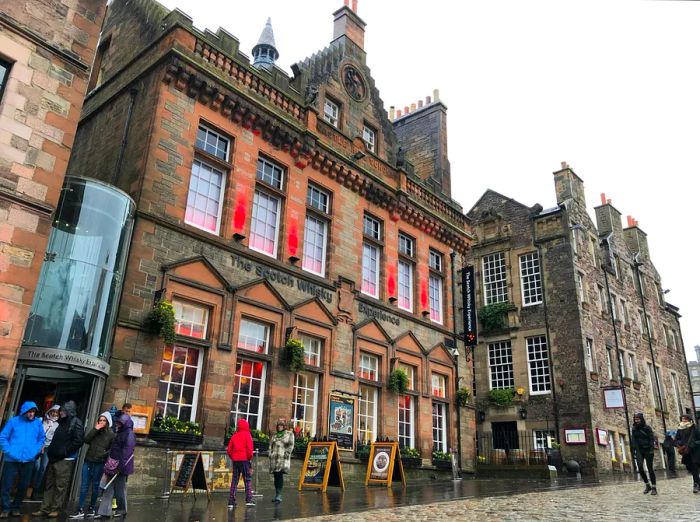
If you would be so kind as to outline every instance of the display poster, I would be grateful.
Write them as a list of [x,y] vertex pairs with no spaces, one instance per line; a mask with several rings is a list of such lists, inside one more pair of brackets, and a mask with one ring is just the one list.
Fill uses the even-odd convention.
[[328,485],[341,487],[344,491],[344,485],[337,444],[334,440],[329,442],[312,442],[308,444],[300,478],[298,488],[300,490],[305,487],[319,489],[325,492]]
[[354,411],[355,399],[345,397],[335,394],[330,394],[329,419],[329,439],[337,442],[339,448],[346,449],[353,449],[354,439]]
[[394,480],[401,481],[405,487],[405,478],[403,470],[403,466],[400,457],[400,451],[396,442],[374,442],[371,446],[366,476],[365,485],[374,484],[385,484],[390,488]]

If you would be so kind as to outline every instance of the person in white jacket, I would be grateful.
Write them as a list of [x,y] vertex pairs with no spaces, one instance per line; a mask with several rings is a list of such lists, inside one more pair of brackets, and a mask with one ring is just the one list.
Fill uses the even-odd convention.
[[48,456],[45,450],[50,444],[53,438],[53,435],[58,425],[59,410],[60,406],[56,403],[45,413],[43,421],[43,426],[46,436],[45,442],[41,452],[35,462],[34,470],[31,485],[27,493],[27,497],[31,498],[35,498],[38,491],[39,491],[48,462]]

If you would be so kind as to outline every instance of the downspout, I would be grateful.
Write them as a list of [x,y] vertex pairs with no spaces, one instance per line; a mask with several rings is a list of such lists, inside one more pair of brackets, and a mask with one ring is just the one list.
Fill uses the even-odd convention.
[[676,315],[676,322],[678,326],[679,338],[681,344],[680,349],[682,350],[684,363],[685,368],[688,379],[688,385],[690,393],[691,405],[691,411],[694,416],[697,417],[695,410],[695,401],[694,392],[691,379],[690,370],[688,365],[687,356],[685,350],[685,345],[682,336],[679,319]]
[[654,379],[660,404],[661,417],[664,435],[667,431],[664,409],[663,396],[662,398],[659,377],[659,372],[656,363],[651,337],[651,333],[647,317],[645,298],[642,287],[642,282],[639,269],[640,265],[639,260],[640,253],[638,252],[634,254],[634,260],[633,264],[639,290],[640,297],[646,330],[650,354],[651,356],[654,373]]
[[[458,340],[457,323],[457,316],[456,293],[457,288],[455,277],[455,263],[456,253],[454,250],[450,252],[451,272],[452,299],[453,319],[453,339],[455,346],[455,393],[456,393],[459,387],[459,383],[460,379],[459,375],[458,348],[457,344]],[[457,464],[460,471],[462,466],[461,451],[461,414],[460,405],[455,402],[457,413]]]
[[123,161],[128,140],[128,134],[133,113],[133,109],[138,91],[134,86],[129,91],[130,97],[128,109],[121,142],[118,156],[110,183],[115,186],[121,172]]
[[[544,282],[544,277],[542,277],[542,297],[545,325],[545,332],[548,350],[548,361],[550,368],[552,383],[551,389],[552,395],[552,407],[554,420],[556,443],[560,443],[559,406],[557,399],[554,372],[554,362],[552,354],[552,345],[550,335],[550,328],[549,324],[547,300],[546,296],[547,294]],[[540,267],[540,272],[543,276],[545,272],[544,267],[544,260],[540,243],[536,239],[534,215],[532,220],[531,218],[533,244],[537,250]]]

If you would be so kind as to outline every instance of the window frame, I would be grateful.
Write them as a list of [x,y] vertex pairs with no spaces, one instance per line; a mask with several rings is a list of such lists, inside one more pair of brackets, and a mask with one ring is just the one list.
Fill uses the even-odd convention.
[[9,82],[10,76],[14,62],[1,58],[0,59],[0,67],[4,68],[5,70],[4,76],[0,82],[0,102],[1,104],[4,94],[5,90]]
[[508,292],[507,269],[506,260],[504,252],[495,252],[482,257],[482,280],[484,295],[484,304],[487,305],[504,302],[508,303]]
[[[304,346],[304,360],[306,365],[318,368],[320,368],[323,360],[324,342],[323,338],[318,337],[304,333],[299,333],[299,339]],[[313,343],[317,343],[317,352],[313,353],[306,341]],[[315,360],[315,362],[308,362],[311,360]]]
[[[411,262],[401,258],[399,258],[397,262],[397,305],[399,309],[412,313],[414,312],[414,266]],[[406,273],[408,280],[405,286],[402,281],[402,266],[405,267]],[[408,305],[404,306],[403,302],[408,299]],[[405,290],[408,295],[402,295]]]
[[[526,342],[528,366],[528,376],[530,391],[530,395],[542,395],[551,394],[552,390],[551,368],[549,362],[549,348],[545,334],[536,336],[526,337]],[[547,389],[534,389],[543,386]],[[542,380],[542,382],[535,382]]]
[[595,372],[595,359],[594,355],[595,353],[594,342],[592,338],[585,337],[585,363],[586,367],[589,372]]
[[[248,244],[250,249],[272,258],[277,258],[279,247],[280,225],[283,203],[282,198],[266,190],[261,187],[256,187],[254,194],[253,206],[251,214],[250,235]],[[258,218],[256,209],[260,208],[259,196],[266,198],[270,201],[275,201],[277,204],[277,208],[274,227],[273,249],[271,253],[264,249],[253,244],[254,235],[263,242],[270,240],[266,236],[257,234],[253,227],[253,219],[263,224],[264,227],[269,226],[269,223]],[[264,210],[268,211],[267,206]]]
[[406,374],[408,378],[407,390],[411,391],[415,391],[416,387],[415,377],[416,373],[416,367],[412,365],[403,362],[399,362],[398,369],[403,370]]
[[[190,169],[190,177],[185,207],[184,223],[198,229],[217,236],[221,234],[221,225],[223,214],[223,207],[229,171],[223,169],[213,161],[201,154],[195,154]],[[193,180],[195,173],[195,165],[197,169],[197,179],[202,179],[201,172],[208,172],[207,184],[211,185],[212,176],[216,174],[220,175],[219,196],[217,207],[216,225],[213,229],[197,223],[193,215],[188,218],[188,213],[203,212],[194,208],[194,200],[190,206],[191,195],[194,194],[194,198],[200,195],[204,197],[208,197],[208,191],[206,196],[197,192],[192,192]]]
[[[515,388],[515,380],[513,364],[513,353],[511,339],[496,341],[488,344],[489,387],[489,390],[498,389]],[[498,361],[494,361],[494,357],[499,357]],[[507,359],[504,362],[499,360],[503,358]],[[497,349],[499,353],[492,353],[496,351]],[[505,349],[506,353],[502,353]]]
[[[170,372],[169,377],[172,377],[173,370],[178,363],[174,362],[177,349],[183,349],[187,351],[192,350],[196,351],[198,355],[197,364],[197,368],[195,374],[195,382],[193,386],[193,392],[190,415],[189,421],[196,421],[197,415],[199,393],[202,382],[202,369],[204,365],[204,350],[198,347],[187,345],[183,343],[176,343],[171,346],[164,346],[160,359],[161,363],[160,377],[163,377],[163,365],[165,361],[164,357],[166,350],[171,349],[172,357],[169,362],[170,368]],[[187,358],[185,355],[185,360],[183,374],[183,382],[173,384],[172,378],[166,381],[159,378],[159,385],[158,392],[156,396],[156,410],[158,407],[158,403],[164,403],[163,414],[167,416],[167,410],[168,404],[177,404],[178,410],[178,419],[183,406],[188,407],[180,403],[169,402],[168,400],[160,400],[160,387],[161,383],[167,383],[166,392],[166,399],[168,398],[171,384],[181,387],[181,397],[184,390],[184,386],[190,386],[183,383],[186,376]]]
[[[251,410],[245,412],[246,418],[250,425],[250,429],[261,429],[263,425],[262,420],[263,420],[264,404],[267,394],[265,389],[266,385],[268,364],[266,362],[255,358],[246,356],[245,349],[242,356],[239,352],[237,354],[234,366],[232,400],[231,404],[230,417],[231,423],[235,426],[241,412],[237,409],[240,402],[240,386],[243,381],[243,377],[252,381],[255,379],[253,372],[257,364],[262,368],[260,380],[260,393],[258,397],[258,410],[254,413],[257,422],[255,424],[250,422],[250,418]],[[251,375],[246,375],[240,374],[239,385],[237,390],[236,386],[236,379],[239,377],[238,368],[239,363],[242,371],[244,363],[249,363],[251,366]],[[243,396],[249,398],[256,397],[250,393]]]
[[[415,415],[416,406],[415,403],[415,397],[409,394],[401,394],[398,398],[397,429],[397,438],[400,448],[407,447],[415,448]],[[408,435],[401,435],[401,425],[408,426]],[[408,439],[410,444],[406,445],[401,439]],[[404,413],[404,420],[402,420],[402,409]],[[407,401],[409,405],[408,409],[405,406]],[[409,420],[405,420],[407,416]]]
[[[312,273],[321,277],[325,277],[326,273],[326,269],[329,225],[328,221],[318,216],[315,212],[307,212],[304,223],[304,240],[302,264],[302,270]],[[318,228],[313,231],[314,239],[318,239],[322,235],[322,242],[320,259],[315,259],[315,254],[309,254],[310,251],[319,248],[315,241],[313,245],[309,240],[312,233],[309,226],[309,221],[315,221]],[[318,263],[320,261],[320,271],[312,268],[308,263]],[[322,234],[318,232],[322,229]]]
[[[177,335],[192,339],[205,341],[209,339],[209,320],[211,309],[212,307],[177,297],[173,297],[172,300],[173,309],[175,316],[175,333]],[[188,335],[178,331],[181,321],[178,321],[178,308],[179,306],[182,312],[184,307],[197,311],[203,311],[203,323],[194,323],[194,321],[189,321],[190,329],[193,330],[195,325],[201,325],[202,329],[202,336]]]
[[[323,111],[323,120],[330,125],[337,129],[341,128],[340,124],[341,118],[341,104],[331,97],[325,96],[324,100]],[[328,115],[327,109],[330,104],[331,109],[335,108],[335,115]]]
[[[253,353],[266,355],[269,353],[272,330],[272,325],[263,321],[252,319],[246,316],[242,316],[239,321],[237,334],[236,347],[237,353],[240,349],[245,353]],[[241,346],[241,331],[244,323],[265,327],[266,337],[264,341],[264,351],[252,350]],[[255,337],[247,336],[246,337],[254,338]]]
[[[360,384],[360,396],[358,402],[358,442],[367,444],[368,445],[377,440],[379,436],[378,429],[378,416],[379,388],[365,384]],[[371,429],[361,429],[363,417],[367,423],[368,418],[371,424]],[[361,438],[362,432],[367,433],[373,433],[375,437]],[[372,395],[370,399],[364,398],[369,396]],[[363,414],[363,402],[365,411]],[[371,406],[372,411],[368,412]]]
[[444,402],[432,401],[432,433],[433,451],[448,452],[447,422],[448,410],[447,406]]
[[[358,373],[359,378],[378,383],[381,377],[380,372],[380,360],[379,356],[365,351],[360,351],[360,358],[358,364]],[[374,368],[364,365],[364,361],[372,361],[375,363]],[[373,371],[375,375],[375,379],[370,376]],[[366,368],[368,376],[364,375]]]
[[[442,399],[447,399],[447,381],[448,379],[446,375],[436,372],[431,372],[431,396],[435,398]],[[439,393],[435,394],[436,388]],[[437,380],[437,388],[436,387],[436,378]]]
[[[539,253],[535,251],[529,253],[523,254],[519,256],[520,277],[521,285],[521,295],[523,306],[533,306],[543,303],[543,291],[541,273],[541,269],[539,259]],[[533,301],[530,295],[533,291],[535,295],[535,299]],[[526,259],[530,256],[532,256],[530,260]]]
[[[378,147],[377,138],[378,134],[376,129],[364,121],[363,126],[362,138],[366,145],[367,150],[373,153],[373,154],[377,154]],[[371,140],[366,139],[368,134],[371,134]]]
[[[363,216],[362,235],[363,233],[362,252],[362,266],[361,293],[377,299],[381,298],[381,270],[383,250],[384,225],[383,221],[366,213]],[[367,258],[366,254],[368,250],[373,250],[376,256],[372,266],[364,264]],[[371,272],[374,268],[374,281],[365,278],[366,273]],[[368,290],[369,285],[374,285],[375,291],[374,293]]]
[[[302,422],[302,432],[305,436],[307,426],[311,426],[312,429],[308,432],[310,437],[314,437],[317,431],[319,416],[319,399],[320,377],[317,373],[311,372],[296,372],[292,397],[292,410],[291,421],[296,428],[298,422]],[[304,400],[308,398],[309,393],[313,393],[312,403],[297,401],[298,394],[298,390],[304,390]],[[299,407],[303,408],[303,419],[296,418]],[[307,379],[305,387],[301,388],[299,382],[301,378]],[[312,410],[311,414],[312,420],[307,420],[306,416],[310,408]],[[313,381],[312,383],[313,387],[308,387],[309,379]]]

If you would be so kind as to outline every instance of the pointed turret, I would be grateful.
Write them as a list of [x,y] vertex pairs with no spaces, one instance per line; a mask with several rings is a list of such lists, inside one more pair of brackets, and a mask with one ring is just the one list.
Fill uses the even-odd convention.
[[253,62],[253,67],[271,69],[280,55],[279,54],[275,46],[274,36],[270,18],[268,18],[264,29],[261,34],[258,43],[252,48]]

